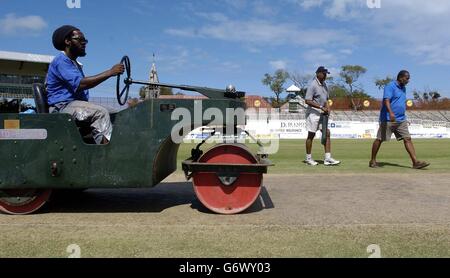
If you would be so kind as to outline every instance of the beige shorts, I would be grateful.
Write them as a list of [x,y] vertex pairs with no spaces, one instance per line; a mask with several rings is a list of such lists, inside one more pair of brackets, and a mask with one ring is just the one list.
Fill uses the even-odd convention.
[[411,137],[410,132],[409,134],[408,123],[405,121],[401,122],[397,122],[395,123],[389,122],[381,122],[380,125],[377,136],[377,139],[383,141],[389,141],[391,138],[392,134],[394,134],[397,140],[400,141],[404,139],[410,139]]
[[317,131],[322,129],[321,123],[320,120],[321,114],[318,112],[314,110],[313,110],[306,114],[306,130],[309,132],[316,133]]

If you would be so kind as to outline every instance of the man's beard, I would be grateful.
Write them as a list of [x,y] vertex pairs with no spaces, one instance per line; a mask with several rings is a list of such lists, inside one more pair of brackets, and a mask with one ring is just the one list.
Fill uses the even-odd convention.
[[86,51],[80,47],[73,45],[71,45],[69,50],[71,50],[69,51],[78,57],[82,57],[86,56]]

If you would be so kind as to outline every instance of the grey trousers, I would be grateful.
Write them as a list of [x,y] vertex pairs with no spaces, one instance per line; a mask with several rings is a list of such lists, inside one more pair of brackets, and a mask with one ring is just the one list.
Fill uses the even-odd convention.
[[[109,113],[107,109],[101,106],[91,103],[84,101],[73,101],[62,107],[58,112],[63,113],[70,114],[74,120],[85,122],[89,122],[93,130],[93,135],[94,139],[97,144],[101,144],[104,136],[110,142],[112,131],[112,125],[110,119]],[[51,113],[54,111],[50,111]]]

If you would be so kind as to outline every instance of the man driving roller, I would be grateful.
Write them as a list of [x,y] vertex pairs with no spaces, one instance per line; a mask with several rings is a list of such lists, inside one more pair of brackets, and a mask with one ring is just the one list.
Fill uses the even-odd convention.
[[95,76],[85,77],[82,66],[77,60],[77,58],[86,56],[86,46],[88,42],[84,35],[78,28],[68,25],[64,25],[54,31],[52,39],[54,47],[62,52],[56,56],[50,64],[46,80],[46,86],[48,102],[51,113],[66,113],[71,115],[75,120],[89,123],[92,129],[93,136],[96,144],[107,144],[110,140],[112,132],[112,125],[110,119],[109,113],[106,108],[88,102],[89,98],[89,89],[94,88],[111,77],[124,73],[124,66],[118,63],[108,70]]

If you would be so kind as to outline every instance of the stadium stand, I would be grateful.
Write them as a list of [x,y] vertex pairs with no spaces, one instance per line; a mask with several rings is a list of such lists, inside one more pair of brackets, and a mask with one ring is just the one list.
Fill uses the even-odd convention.
[[[422,124],[426,126],[441,126],[450,127],[450,110],[408,110],[407,115],[408,121],[413,124]],[[275,114],[277,110],[275,109],[269,110],[263,101],[260,102],[263,103],[263,107],[247,115],[248,120],[270,121],[271,119],[290,120],[305,120],[305,112],[302,108],[298,113],[290,113],[283,109],[279,114]],[[332,110],[329,120],[336,121],[372,122],[378,122],[379,118],[379,110],[364,110],[360,111],[344,110]],[[119,106],[115,98],[103,97],[91,97],[91,101],[106,107],[111,111],[119,111],[126,108],[128,106]],[[258,98],[250,98],[247,102],[251,107],[255,100],[261,100]],[[181,96],[165,96],[165,99],[176,98]],[[192,98],[192,96],[183,96],[186,98]],[[199,97],[200,99],[204,97]]]

